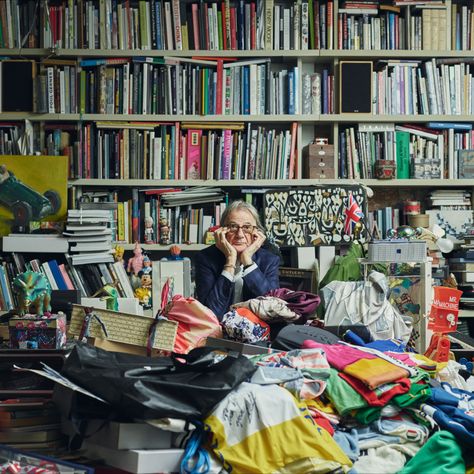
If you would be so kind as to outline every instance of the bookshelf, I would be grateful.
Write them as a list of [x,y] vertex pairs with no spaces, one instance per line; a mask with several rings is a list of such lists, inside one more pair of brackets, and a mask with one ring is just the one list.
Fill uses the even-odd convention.
[[[81,1],[41,2],[37,16],[33,18],[25,6],[32,2],[14,2],[0,8],[0,17],[6,27],[0,36],[0,58],[35,60],[37,96],[46,93],[45,103],[53,95],[54,113],[1,111],[1,121],[20,124],[26,119],[33,124],[36,148],[43,149],[50,130],[64,128],[70,135],[70,151],[73,162],[87,150],[82,135],[86,126],[93,135],[100,122],[108,122],[107,131],[137,127],[152,121],[158,127],[166,123],[177,127],[188,122],[199,128],[211,121],[220,132],[219,124],[230,122],[243,124],[244,131],[260,127],[285,133],[295,131],[293,168],[287,163],[282,172],[271,177],[260,176],[254,179],[243,179],[238,175],[227,179],[201,174],[201,179],[189,179],[182,171],[176,176],[127,177],[127,173],[119,178],[87,177],[87,173],[72,173],[69,186],[81,192],[98,189],[116,190],[119,196],[137,188],[216,186],[238,196],[239,188],[301,187],[325,184],[363,184],[376,189],[376,196],[386,190],[412,190],[423,197],[433,188],[474,188],[474,179],[458,179],[446,164],[438,178],[378,180],[373,177],[373,170],[365,173],[347,172],[342,169],[361,166],[361,162],[341,165],[344,147],[340,137],[351,126],[356,132],[361,124],[373,124],[374,129],[407,124],[426,126],[427,122],[472,123],[472,114],[463,109],[444,113],[433,113],[433,107],[411,113],[339,113],[340,62],[345,61],[371,61],[375,67],[382,61],[393,61],[392,70],[402,71],[395,62],[419,61],[420,78],[427,79],[425,64],[431,63],[436,67],[464,64],[462,71],[469,77],[474,42],[467,27],[473,8],[457,0],[434,1],[429,9],[404,0],[375,2],[364,11],[344,0],[292,1],[277,3],[272,0],[258,0],[246,2],[224,1],[209,3],[143,0],[117,1],[105,0],[88,3],[88,12]],[[184,78],[198,70],[210,69],[218,75],[219,67],[248,60],[259,74],[271,74],[272,81],[255,82],[248,92],[257,96],[273,89],[274,83],[294,71],[293,84],[286,78],[281,84],[285,104],[278,113],[267,103],[249,107],[249,113],[226,113],[225,97],[215,94],[217,102],[222,98],[221,113],[183,113],[149,113],[150,104],[132,104],[128,113],[119,113],[124,100],[114,99],[114,113],[89,112],[85,100],[93,109],[99,107],[101,88],[97,86],[95,101],[82,91],[82,75],[93,75],[96,82],[105,81],[105,100],[109,88],[120,96],[124,81],[131,80],[153,83],[154,73],[162,66]],[[303,171],[307,147],[317,137],[325,137],[334,147],[335,180],[308,179]],[[319,74],[322,79],[326,70],[328,85],[322,90],[317,111],[305,106],[305,77]],[[172,90],[171,108],[184,106],[187,88]],[[37,81],[38,76],[47,76],[50,67],[56,75],[51,85],[42,90]],[[32,24],[23,48],[19,47],[26,25]],[[447,160],[455,160],[455,150],[444,153]],[[114,84],[107,83],[109,70],[114,70]],[[165,246],[154,244],[145,248],[161,251]],[[97,28],[92,28],[89,15],[95,17]],[[185,248],[200,249],[202,244],[195,243]],[[181,127],[175,131],[185,137],[187,132]],[[97,150],[90,150],[91,160],[95,160]],[[77,7],[77,15],[71,15],[70,7]],[[453,138],[446,135],[444,150],[448,149],[447,142]],[[175,78],[169,87],[181,83]],[[130,24],[130,13],[137,17]],[[250,65],[240,67],[243,74]],[[157,15],[161,15],[161,22],[158,28]],[[232,91],[235,104],[239,97]],[[210,111],[220,111],[216,104]]]

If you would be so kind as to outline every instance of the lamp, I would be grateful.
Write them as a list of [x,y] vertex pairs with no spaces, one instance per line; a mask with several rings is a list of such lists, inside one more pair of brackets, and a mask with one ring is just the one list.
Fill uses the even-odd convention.
[[452,251],[454,247],[454,244],[452,240],[442,237],[445,235],[445,231],[438,225],[436,223],[431,230],[421,227],[416,227],[416,234],[418,239],[430,241],[436,245],[440,251],[444,253],[448,253]]

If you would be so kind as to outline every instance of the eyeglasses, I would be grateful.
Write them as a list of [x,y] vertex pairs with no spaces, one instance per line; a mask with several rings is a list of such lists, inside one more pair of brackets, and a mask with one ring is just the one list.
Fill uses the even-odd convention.
[[254,229],[258,227],[253,225],[247,224],[245,224],[241,226],[235,223],[232,223],[227,226],[229,230],[229,232],[233,233],[237,233],[241,228],[244,233],[249,234],[253,233]]

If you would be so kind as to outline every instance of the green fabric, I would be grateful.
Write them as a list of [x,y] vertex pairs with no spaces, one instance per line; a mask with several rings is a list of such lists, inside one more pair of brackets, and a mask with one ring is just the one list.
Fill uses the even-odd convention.
[[[359,281],[362,279],[361,266],[358,259],[364,257],[364,248],[357,242],[353,242],[345,255],[337,259],[333,265],[328,271],[320,283],[320,289],[333,281]],[[323,247],[321,251],[325,251]]]
[[409,462],[405,466],[398,474],[465,474],[466,470],[461,448],[456,441],[455,436],[451,433],[447,431],[437,431]]
[[393,402],[400,407],[408,407],[412,405],[418,405],[424,401],[431,396],[431,389],[429,385],[423,384],[419,384],[413,383],[410,387],[409,391],[406,393],[398,395],[393,398]]
[[356,391],[343,379],[339,377],[339,373],[336,369],[330,368],[330,377],[326,382],[327,384],[325,392],[331,402],[338,412],[339,414],[344,415],[351,412],[353,410],[358,410],[361,408],[367,407],[367,403],[363,397]]
[[381,417],[382,408],[378,407],[365,407],[367,408],[362,408],[358,410],[355,414],[355,418],[360,424],[364,425],[368,425],[373,422],[377,420]]

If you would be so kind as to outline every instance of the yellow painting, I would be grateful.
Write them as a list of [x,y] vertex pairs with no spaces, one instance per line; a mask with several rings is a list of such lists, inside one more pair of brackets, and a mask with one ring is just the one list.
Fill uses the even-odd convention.
[[68,158],[64,156],[38,156],[0,155],[0,235],[7,235],[14,230],[23,229],[27,232],[30,221],[56,221],[65,220],[67,212],[67,196]]

